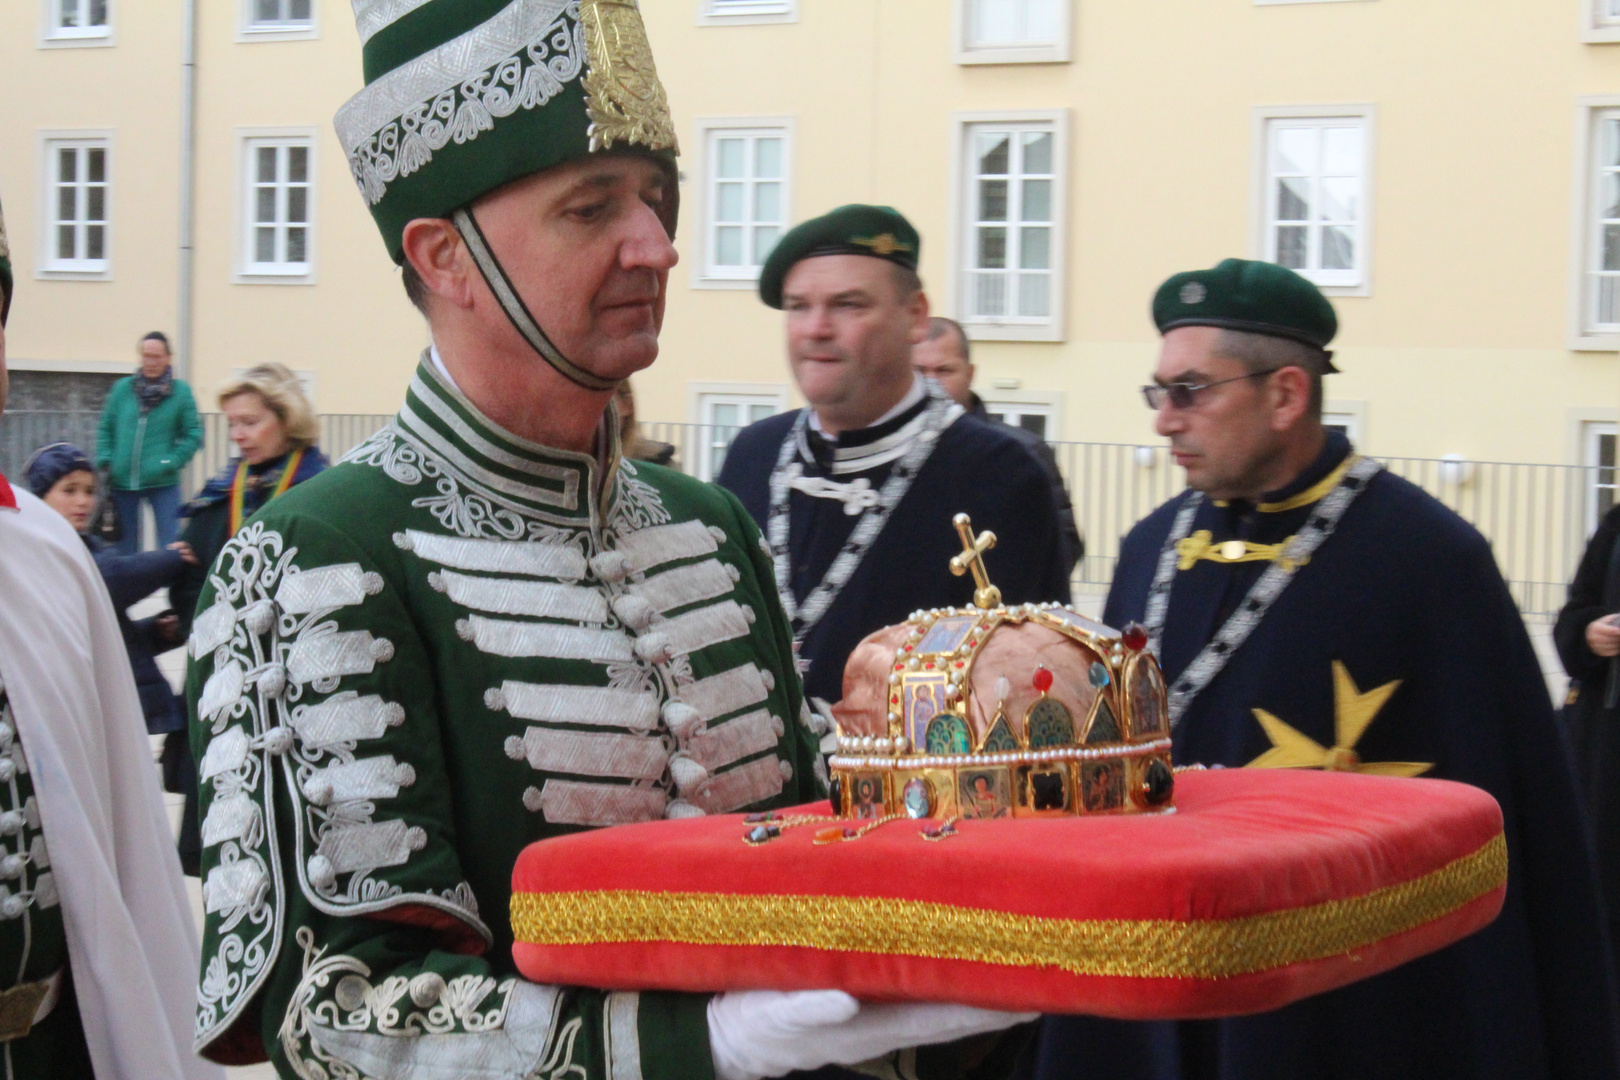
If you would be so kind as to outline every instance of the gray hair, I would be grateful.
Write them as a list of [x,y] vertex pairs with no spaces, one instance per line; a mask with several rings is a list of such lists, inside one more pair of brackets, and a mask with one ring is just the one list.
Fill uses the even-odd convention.
[[954,334],[960,356],[965,363],[971,365],[971,349],[970,340],[961,324],[953,319],[941,316],[932,316],[929,321],[929,329],[925,340],[932,341],[937,340],[949,333]]
[[1248,373],[1257,374],[1291,366],[1301,368],[1309,377],[1310,393],[1308,416],[1321,418],[1323,403],[1323,376],[1330,366],[1331,354],[1315,346],[1288,338],[1231,329],[1222,329],[1212,349],[1213,354],[1231,359],[1242,365]]

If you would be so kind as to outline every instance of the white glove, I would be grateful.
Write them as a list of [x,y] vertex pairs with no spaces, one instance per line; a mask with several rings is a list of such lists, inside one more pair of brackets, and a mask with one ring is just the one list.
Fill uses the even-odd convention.
[[707,1012],[711,1048],[717,1080],[758,1080],[831,1064],[852,1066],[903,1048],[949,1042],[975,1035],[1001,1030],[1038,1018],[1035,1013],[1008,1013],[950,1004],[863,1003],[839,990],[791,992],[763,991],[727,992],[711,999]]

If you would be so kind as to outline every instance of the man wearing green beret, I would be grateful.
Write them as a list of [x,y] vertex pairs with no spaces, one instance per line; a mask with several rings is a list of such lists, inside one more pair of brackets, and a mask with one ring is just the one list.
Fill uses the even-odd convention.
[[674,130],[634,0],[356,0],[368,85],[338,113],[336,126],[356,180],[432,337],[396,419],[337,465],[267,504],[223,549],[199,602],[189,646],[193,749],[200,768],[205,928],[196,1020],[197,1049],[222,1063],[270,1059],[283,1077],[385,1080],[751,1080],[1004,1029],[1021,1017],[922,1005],[873,1011],[839,992],[704,995],[591,990],[527,983],[512,962],[511,870],[527,843],[585,828],[803,804],[824,792],[821,759],[757,528],[729,494],[664,468],[622,460],[611,398],[620,381],[655,360],[677,213]]
[[910,223],[890,206],[848,205],[800,224],[783,236],[763,265],[758,289],[765,304],[784,311],[789,365],[809,407],[762,421],[742,431],[728,451],[720,478],[764,530],[774,557],[777,589],[789,619],[808,695],[827,703],[841,699],[845,661],[862,638],[918,609],[971,603],[973,580],[951,575],[948,563],[963,550],[951,518],[961,512],[998,537],[985,565],[1006,602],[1068,600],[1068,569],[1056,502],[1041,463],[1007,428],[973,416],[912,367],[912,348],[928,335],[928,302],[917,274],[921,239]]
[[1174,275],[1159,289],[1151,311],[1164,339],[1153,381],[1142,390],[1189,488],[1136,525],[1125,540],[1104,616],[1111,625],[1143,622],[1167,676],[1175,755],[1179,765],[1317,768],[1460,781],[1487,789],[1503,807],[1510,878],[1503,912],[1493,925],[1463,942],[1373,979],[1261,1016],[1177,1024],[1135,1024],[1079,1019],[1048,1019],[1042,1032],[1037,1080],[1078,1080],[1100,1067],[1116,1080],[1257,1077],[1455,1080],[1619,1076],[1614,992],[1585,824],[1537,658],[1486,541],[1470,525],[1416,486],[1387,472],[1322,423],[1323,376],[1336,370],[1327,348],[1338,328],[1332,305],[1311,282],[1275,264],[1229,259],[1210,269]]

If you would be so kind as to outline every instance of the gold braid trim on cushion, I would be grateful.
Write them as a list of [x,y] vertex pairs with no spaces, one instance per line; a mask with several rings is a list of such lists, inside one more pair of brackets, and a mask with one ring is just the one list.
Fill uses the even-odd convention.
[[1504,885],[1508,871],[1505,839],[1500,833],[1476,851],[1422,877],[1358,896],[1291,910],[1225,920],[1075,920],[1018,915],[931,902],[880,898],[673,893],[626,890],[514,894],[510,905],[516,940],[541,946],[671,942],[696,945],[779,946],[987,963],[1019,967],[1056,967],[1079,976],[1223,979],[1348,953],[1437,920]]

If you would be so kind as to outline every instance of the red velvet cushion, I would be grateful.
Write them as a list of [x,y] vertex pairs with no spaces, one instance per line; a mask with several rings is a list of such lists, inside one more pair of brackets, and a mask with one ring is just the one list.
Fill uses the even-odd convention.
[[[616,989],[842,989],[864,999],[951,1001],[993,1008],[1134,1018],[1208,1017],[1266,1010],[1374,975],[1487,926],[1500,909],[1508,871],[1500,810],[1488,793],[1455,782],[1285,770],[1222,770],[1178,775],[1173,815],[962,822],[954,839],[925,842],[918,822],[896,820],[857,840],[814,846],[818,824],[802,825],[757,848],[741,840],[748,826],[736,815],[618,827],[540,842],[523,851],[515,868],[512,913],[517,967],[535,981]],[[826,812],[826,803],[789,812]]]

